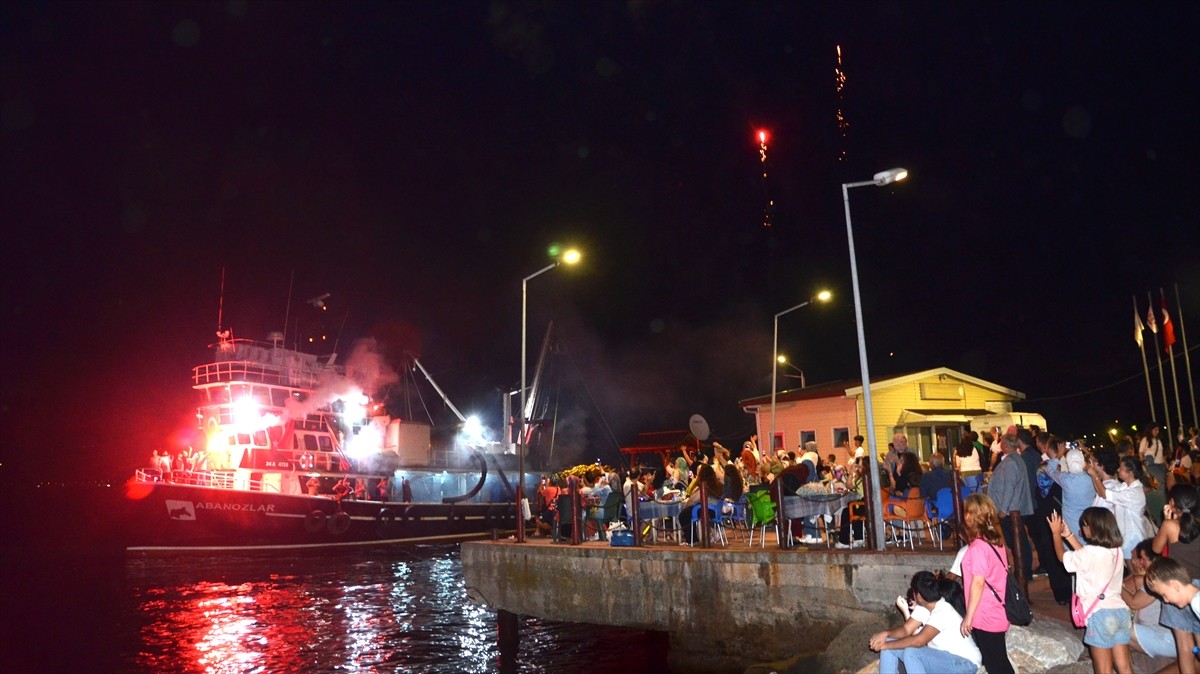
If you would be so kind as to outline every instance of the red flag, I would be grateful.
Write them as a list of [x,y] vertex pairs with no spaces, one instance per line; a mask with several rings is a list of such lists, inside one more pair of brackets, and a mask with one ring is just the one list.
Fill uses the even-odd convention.
[[1147,325],[1152,332],[1152,333],[1157,334],[1158,330],[1157,324],[1153,310],[1152,306],[1148,308],[1147,317]]
[[1163,336],[1165,347],[1169,350],[1175,342],[1174,329],[1169,315],[1167,309],[1165,298],[1160,298],[1160,304],[1163,317]]

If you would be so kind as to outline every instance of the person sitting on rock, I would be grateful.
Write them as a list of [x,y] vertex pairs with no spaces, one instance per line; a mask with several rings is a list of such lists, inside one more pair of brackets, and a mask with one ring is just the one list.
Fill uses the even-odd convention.
[[963,635],[960,628],[965,612],[965,600],[962,586],[949,579],[939,579],[929,571],[920,571],[913,576],[911,583],[911,604],[899,604],[906,615],[905,623],[897,628],[877,633],[871,637],[869,644],[871,649],[880,653],[880,674],[898,674],[901,662],[910,674],[925,672],[944,674],[975,674],[982,663],[982,656],[970,635]]

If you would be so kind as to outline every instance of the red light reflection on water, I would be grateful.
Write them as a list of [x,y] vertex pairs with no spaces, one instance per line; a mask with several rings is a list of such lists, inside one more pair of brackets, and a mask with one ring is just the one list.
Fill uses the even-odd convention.
[[157,618],[144,626],[142,635],[143,651],[140,664],[158,672],[284,672],[302,669],[308,660],[305,651],[324,639],[343,641],[347,638],[336,610],[287,586],[270,583],[248,583],[233,585],[216,582],[201,582],[187,588],[174,588],[184,594],[173,599],[165,597],[143,604],[143,611],[157,614]]

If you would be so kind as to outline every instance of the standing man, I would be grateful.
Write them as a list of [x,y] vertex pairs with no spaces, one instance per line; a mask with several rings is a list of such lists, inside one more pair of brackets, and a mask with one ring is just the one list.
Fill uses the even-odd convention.
[[1020,536],[1021,559],[1019,561],[1024,572],[1024,577],[1027,581],[1032,578],[1032,557],[1031,542],[1024,527],[1020,527],[1020,532],[1015,531],[1010,512],[1017,510],[1024,519],[1034,513],[1033,501],[1025,462],[1019,453],[1019,445],[1016,426],[1010,426],[1012,433],[1003,435],[1000,444],[1001,453],[999,463],[994,469],[988,488],[988,495],[995,503],[999,511],[1001,527],[1006,543],[1015,552],[1018,532]]

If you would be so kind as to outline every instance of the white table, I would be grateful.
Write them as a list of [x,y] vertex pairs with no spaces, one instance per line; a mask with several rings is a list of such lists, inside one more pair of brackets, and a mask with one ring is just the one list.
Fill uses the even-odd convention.
[[[656,520],[671,519],[674,523],[676,532],[680,531],[678,517],[682,509],[682,503],[679,499],[671,502],[651,501],[646,501],[637,503],[639,519],[643,522],[653,524]],[[651,529],[653,542],[657,542],[658,527],[653,525]]]
[[[848,492],[844,494],[819,494],[785,495],[783,511],[785,519],[790,520],[799,519],[829,515],[835,526],[842,511],[850,503],[862,498],[857,492]],[[827,526],[826,530],[827,534],[831,529]]]

